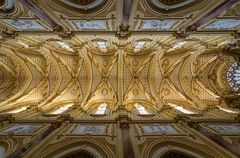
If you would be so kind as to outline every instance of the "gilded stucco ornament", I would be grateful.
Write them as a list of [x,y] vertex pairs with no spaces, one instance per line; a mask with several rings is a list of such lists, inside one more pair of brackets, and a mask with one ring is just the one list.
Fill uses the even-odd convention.
[[[47,157],[65,157],[82,151],[92,153],[93,157],[104,158],[125,157],[123,147],[133,148],[135,158],[156,157],[163,157],[177,151],[193,157],[222,158],[232,157],[230,152],[205,137],[197,137],[197,129],[203,123],[215,123],[222,122],[239,124],[239,113],[235,109],[229,108],[239,104],[236,100],[238,95],[230,87],[226,79],[226,73],[235,58],[230,58],[238,49],[233,53],[229,53],[235,46],[229,50],[227,45],[232,39],[236,39],[238,30],[230,31],[217,30],[214,32],[202,30],[195,26],[187,33],[185,28],[212,11],[225,0],[132,0],[133,3],[124,8],[129,0],[34,0],[39,8],[54,21],[64,28],[64,32],[56,32],[57,28],[53,27],[38,31],[30,28],[41,28],[35,22],[43,21],[42,26],[46,18],[36,18],[31,10],[25,11],[18,19],[11,16],[0,19],[19,20],[19,23],[11,22],[13,27],[17,25],[16,36],[5,33],[15,30],[8,25],[2,35],[4,39],[1,43],[0,52],[0,122],[2,126],[0,130],[0,150],[3,145],[3,139],[16,138],[16,142],[11,143],[13,148],[7,155],[13,153],[12,157]],[[229,135],[224,135],[222,140],[236,146],[239,133],[229,130]],[[123,11],[130,11],[129,20],[121,28]],[[44,125],[39,130],[29,126],[21,126],[25,125]],[[150,4],[155,1],[162,6],[156,9]],[[234,97],[221,94],[228,88],[228,95],[234,93]],[[33,2],[33,0],[13,0],[16,2],[23,1]],[[217,104],[221,95],[223,99],[221,104]],[[231,127],[223,125],[214,129]],[[25,136],[21,134],[21,129],[27,132]],[[9,135],[1,134],[1,131],[9,132]],[[19,126],[12,128],[14,123],[19,123]],[[42,138],[36,144],[35,138]],[[26,151],[25,144],[31,147]],[[226,48],[226,54],[220,53]],[[197,124],[192,125],[188,122],[195,123],[196,120]],[[133,106],[138,103],[142,106]],[[17,155],[23,151],[23,155]]]
[[104,67],[107,67],[108,65],[108,61],[107,60],[103,60],[102,63]]
[[168,89],[164,88],[161,92],[161,96],[162,95],[165,97],[171,94],[171,91]]
[[108,89],[104,88],[105,89],[102,89],[101,93],[104,97],[105,96],[108,94]]
[[137,60],[133,60],[132,63],[133,66],[138,66],[138,64],[139,64]]
[[240,5],[238,4],[239,5],[235,5],[230,11],[232,14],[238,17],[240,16]]
[[132,92],[134,96],[137,96],[139,94],[139,90],[137,89],[133,89]]

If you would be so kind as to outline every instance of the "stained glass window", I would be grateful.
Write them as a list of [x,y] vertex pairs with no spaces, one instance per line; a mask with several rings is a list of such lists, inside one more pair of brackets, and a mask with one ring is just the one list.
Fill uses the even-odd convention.
[[240,90],[240,63],[238,62],[234,62],[236,63],[233,63],[231,67],[228,69],[227,76],[227,80],[229,84],[236,92]]

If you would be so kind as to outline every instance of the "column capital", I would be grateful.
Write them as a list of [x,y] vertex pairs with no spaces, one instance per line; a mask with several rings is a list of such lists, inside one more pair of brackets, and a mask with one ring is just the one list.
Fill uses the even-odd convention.
[[121,129],[129,129],[129,124],[131,120],[132,119],[127,116],[129,115],[119,115],[116,119],[117,123]]
[[58,118],[59,123],[60,122],[70,121],[68,122],[70,122],[74,119],[68,114],[61,114]]
[[126,39],[131,36],[131,34],[129,30],[129,26],[124,26],[122,25],[118,28],[120,28],[120,31],[117,31],[116,36],[117,37],[120,39]]
[[188,126],[192,128],[197,129],[197,127],[201,126],[199,124],[199,123],[191,121],[187,123]]
[[180,115],[182,114],[178,115],[173,119],[177,122],[182,122],[186,123],[192,120],[191,119],[190,117],[186,115]]
[[180,32],[176,32],[172,35],[175,37],[177,38],[175,39],[185,39],[190,35],[188,33]]
[[130,128],[129,123],[130,122],[120,122],[120,128],[123,129],[129,129]]

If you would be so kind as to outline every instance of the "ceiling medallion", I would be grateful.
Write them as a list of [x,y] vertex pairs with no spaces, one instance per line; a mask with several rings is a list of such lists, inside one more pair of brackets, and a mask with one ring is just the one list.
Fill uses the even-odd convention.
[[102,63],[105,68],[108,64],[108,61],[107,60],[103,60]]
[[134,96],[137,96],[139,94],[139,90],[137,89],[133,89],[132,92]]
[[108,91],[105,87],[104,89],[102,89],[101,93],[104,97],[105,96],[108,94]]
[[139,64],[137,60],[133,60],[132,62],[133,66],[138,66],[138,64]]
[[166,97],[167,96],[171,94],[170,90],[166,88],[165,87],[162,91],[162,96]]
[[163,64],[161,65],[165,66],[169,66],[170,62],[170,60],[168,59],[164,59],[163,62]]

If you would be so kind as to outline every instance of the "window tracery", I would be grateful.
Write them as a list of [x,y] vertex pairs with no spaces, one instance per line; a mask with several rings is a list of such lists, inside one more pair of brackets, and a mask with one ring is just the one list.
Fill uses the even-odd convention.
[[145,107],[140,104],[136,103],[134,105],[137,110],[138,111],[140,115],[150,115],[150,114],[145,108]]
[[61,114],[65,112],[71,107],[72,107],[73,104],[67,104],[67,105],[60,107],[57,109],[49,113],[51,114],[58,115],[56,114]]
[[227,82],[229,83],[230,87],[232,87],[235,92],[238,92],[240,89],[240,63],[238,62],[234,62],[228,70],[227,73]]
[[107,104],[105,103],[101,103],[103,104],[100,104],[95,114],[98,115],[104,115],[106,110]]
[[177,104],[168,103],[168,105],[169,105],[175,109],[183,113],[188,114],[196,114],[194,112],[187,109],[181,106],[175,105]]

